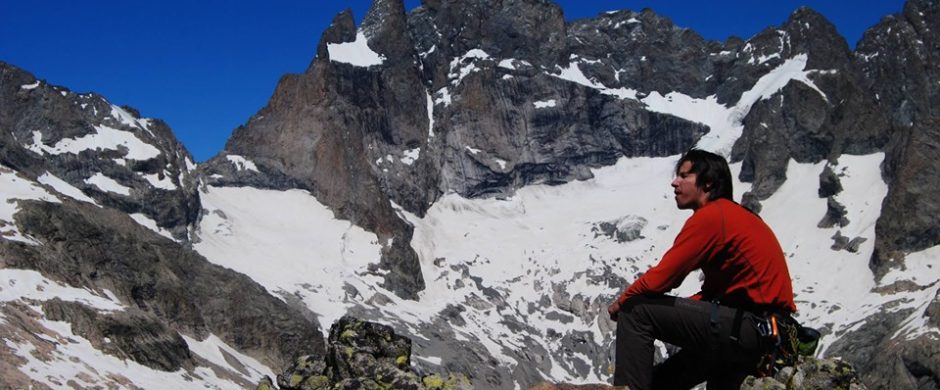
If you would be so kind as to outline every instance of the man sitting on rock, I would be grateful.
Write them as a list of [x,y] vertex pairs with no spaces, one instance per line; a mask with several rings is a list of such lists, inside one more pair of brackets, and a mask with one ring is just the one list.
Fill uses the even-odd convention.
[[[652,389],[688,389],[706,380],[708,389],[738,389],[747,375],[754,373],[765,350],[757,326],[766,312],[791,313],[796,312],[789,273],[782,249],[771,229],[755,214],[732,200],[732,177],[724,157],[700,150],[691,150],[682,157],[676,167],[676,178],[672,181],[677,208],[694,210],[670,248],[657,265],[650,269],[625,290],[608,308],[611,318],[617,322],[615,385],[626,385],[635,390]],[[700,292],[689,298],[663,295],[679,285],[690,272],[697,269],[703,270],[704,280]],[[653,368],[655,338],[680,347],[680,351]]]

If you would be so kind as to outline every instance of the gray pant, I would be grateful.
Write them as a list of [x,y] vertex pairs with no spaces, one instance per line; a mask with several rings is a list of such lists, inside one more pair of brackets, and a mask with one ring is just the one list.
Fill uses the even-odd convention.
[[[708,390],[721,389],[738,389],[746,376],[754,373],[763,351],[756,324],[761,320],[758,316],[744,311],[711,303],[663,295],[632,297],[622,305],[617,322],[615,385],[627,385],[633,390],[658,389],[688,389],[706,380]],[[681,347],[680,351],[655,367],[653,365],[655,339]]]

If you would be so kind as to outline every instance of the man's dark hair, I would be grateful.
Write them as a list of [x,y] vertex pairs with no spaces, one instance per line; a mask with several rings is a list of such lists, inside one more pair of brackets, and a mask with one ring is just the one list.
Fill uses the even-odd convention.
[[696,186],[710,193],[708,201],[724,198],[733,201],[733,189],[732,178],[727,161],[721,156],[707,151],[696,149],[691,149],[683,155],[676,165],[675,172],[678,173],[683,163],[687,161],[691,163],[691,169],[689,173],[696,173]]

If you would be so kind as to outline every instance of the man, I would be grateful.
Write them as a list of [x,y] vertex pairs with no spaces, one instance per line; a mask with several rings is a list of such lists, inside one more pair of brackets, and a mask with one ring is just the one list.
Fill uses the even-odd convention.
[[[764,351],[757,324],[769,312],[788,314],[796,311],[789,274],[782,249],[770,228],[756,215],[733,201],[731,175],[726,161],[720,156],[700,150],[691,150],[682,157],[676,167],[676,178],[672,181],[677,208],[693,210],[672,246],[657,264],[628,287],[608,308],[611,318],[617,321],[615,385],[628,385],[632,390],[655,389],[687,389],[707,380],[708,389],[738,389],[747,375],[753,374]],[[704,280],[700,292],[689,298],[674,297],[663,294],[679,285],[690,272],[697,269],[703,270]],[[653,363],[655,338],[680,347],[680,351],[655,367]]]

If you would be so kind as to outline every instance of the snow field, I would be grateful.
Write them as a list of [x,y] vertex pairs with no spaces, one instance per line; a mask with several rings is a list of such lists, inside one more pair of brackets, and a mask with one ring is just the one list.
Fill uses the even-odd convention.
[[367,294],[382,282],[381,276],[368,272],[368,265],[379,261],[381,247],[376,236],[346,221],[337,220],[331,211],[321,204],[308,192],[299,190],[281,191],[209,186],[200,194],[206,214],[201,220],[198,230],[199,241],[193,247],[210,261],[250,276],[276,296],[287,294],[300,297],[317,316],[327,332],[330,324],[345,314],[347,308],[362,297],[354,297],[347,285],[352,286],[362,294]]

